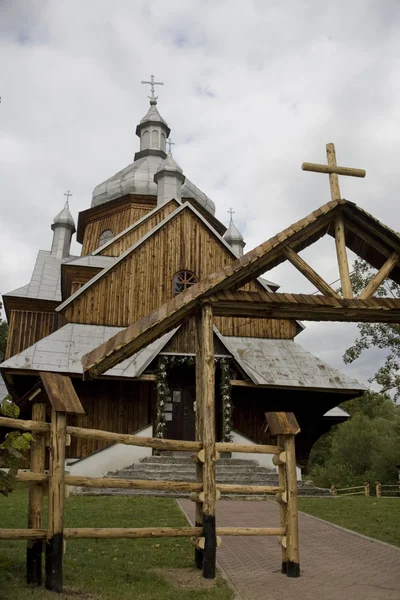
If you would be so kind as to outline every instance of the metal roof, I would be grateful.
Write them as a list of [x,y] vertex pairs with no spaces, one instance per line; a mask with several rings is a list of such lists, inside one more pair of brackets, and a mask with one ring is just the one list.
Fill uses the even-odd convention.
[[[37,371],[46,371],[76,374],[82,374],[82,365],[81,360],[82,356],[110,338],[124,328],[69,323],[25,350],[2,363],[0,367],[6,369],[17,369]],[[132,378],[140,376],[141,374],[179,328],[173,330],[134,355],[105,373],[105,375],[122,378]]]
[[75,259],[68,262],[68,264],[73,264],[73,265],[93,267],[100,268],[106,268],[113,264],[118,258],[114,257],[99,255],[87,255],[85,256],[79,257]]
[[242,337],[233,337],[221,336],[221,340],[250,379],[257,385],[266,385],[282,387],[288,387],[339,390],[365,390],[364,386],[354,379],[327,365],[318,358],[303,348],[292,340],[280,339],[269,339]]
[[5,294],[5,296],[13,296],[55,301],[61,301],[61,264],[70,262],[80,257],[71,256],[61,259],[51,255],[51,251],[39,250],[37,258],[30,283]]
[[9,394],[5,383],[1,374],[0,375],[0,401]]
[[[154,181],[154,176],[160,166],[164,163],[164,159],[160,156],[148,155],[135,161],[102,183],[95,187],[92,197],[91,208],[100,205],[117,198],[130,194],[140,194],[157,196],[157,185]],[[215,203],[190,181],[186,178],[185,182],[182,187],[182,197],[187,197],[192,198],[214,215],[215,213]]]
[[350,418],[350,414],[348,413],[340,407],[336,406],[331,409],[324,414],[323,417],[327,417],[327,418],[331,417],[338,418],[336,417],[343,418]]

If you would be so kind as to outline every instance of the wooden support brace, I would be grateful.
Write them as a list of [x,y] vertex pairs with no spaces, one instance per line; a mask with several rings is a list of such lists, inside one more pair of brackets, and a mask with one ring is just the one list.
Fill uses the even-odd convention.
[[66,413],[62,412],[56,412],[53,408],[51,419],[51,434],[50,457],[49,482],[48,519],[48,524],[46,544],[46,588],[52,591],[62,592],[63,586],[63,536],[64,514],[64,496],[65,492],[64,487],[65,442],[66,438]]
[[[204,537],[200,537],[196,539],[195,544],[199,549],[204,550],[205,548],[205,539]],[[222,542],[222,540],[220,536],[216,536],[216,544],[217,548],[221,546]]]
[[278,465],[286,464],[286,453],[284,452],[282,452],[278,455],[273,456],[272,461],[275,466],[280,466]]
[[367,285],[363,291],[362,291],[357,299],[364,300],[371,298],[376,291],[393,269],[397,264],[400,258],[398,253],[394,252],[386,261],[370,282]]
[[[43,545],[42,540],[33,540],[28,540],[26,557],[27,571],[27,583],[38,586],[42,585],[42,557]],[[43,487],[40,483],[30,482],[29,488],[28,529],[37,530],[42,529],[43,523]],[[33,474],[44,474],[45,464],[45,434],[35,433],[34,440],[31,445],[31,456],[30,469]],[[46,403],[37,403],[32,405],[32,421],[46,422]]]
[[326,282],[312,269],[310,265],[305,261],[295,252],[290,247],[286,247],[283,251],[283,254],[289,261],[295,267],[325,296],[333,298],[340,299],[340,296],[332,289],[330,285]]
[[[205,461],[205,454],[204,449],[203,449],[199,451],[197,455],[194,456],[194,461],[197,462],[204,463]],[[215,459],[216,461],[220,459],[220,455],[219,452],[216,452],[215,455]]]
[[[193,492],[190,494],[190,498],[193,502],[200,503],[204,503],[204,492]],[[216,493],[216,501],[220,500],[221,496],[221,494],[219,490],[217,490]]]

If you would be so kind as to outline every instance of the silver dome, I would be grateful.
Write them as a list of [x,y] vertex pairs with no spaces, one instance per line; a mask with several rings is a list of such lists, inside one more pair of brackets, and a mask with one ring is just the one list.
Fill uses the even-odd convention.
[[[164,158],[150,154],[135,161],[96,187],[93,192],[92,198],[91,207],[95,207],[128,194],[135,194],[152,195],[157,196],[157,185],[154,181],[154,176],[158,169],[164,162]],[[187,197],[192,198],[214,215],[215,213],[215,203],[209,198],[191,182],[186,178],[184,185],[182,187],[182,197]]]

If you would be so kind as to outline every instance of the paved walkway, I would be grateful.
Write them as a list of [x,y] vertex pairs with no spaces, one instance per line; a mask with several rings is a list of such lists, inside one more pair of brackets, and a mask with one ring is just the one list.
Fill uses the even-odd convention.
[[[369,540],[355,534],[344,531],[306,515],[300,514],[300,556],[301,578],[291,579],[280,573],[281,551],[275,537],[225,537],[217,555],[219,563],[236,588],[242,600],[396,600],[400,600],[400,549]],[[217,506],[217,526],[279,526],[278,506],[273,502],[239,501],[218,501]],[[194,519],[194,504],[188,500],[180,500],[181,506],[190,518]]]

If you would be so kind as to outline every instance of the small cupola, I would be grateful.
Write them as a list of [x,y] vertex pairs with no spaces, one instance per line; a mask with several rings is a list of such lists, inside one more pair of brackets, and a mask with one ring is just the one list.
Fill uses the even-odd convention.
[[230,245],[235,254],[239,257],[243,255],[243,250],[245,245],[244,238],[238,230],[233,221],[233,216],[234,212],[231,207],[228,212],[230,215],[230,222],[228,228],[223,237],[226,242]]
[[151,94],[149,97],[150,103],[150,107],[148,111],[137,126],[136,130],[136,134],[140,139],[140,151],[135,154],[134,159],[135,161],[146,156],[152,155],[166,158],[166,141],[170,134],[170,129],[165,121],[161,116],[157,108],[157,101],[158,97],[155,96],[155,85],[164,85],[163,82],[155,82],[153,74],[150,81],[142,81],[142,83],[151,85]]
[[[54,219],[51,229],[53,230],[53,237],[51,251],[51,255],[57,258],[64,258],[70,255],[71,239],[76,230],[74,220],[69,209],[69,202],[68,198],[63,209]],[[67,198],[72,195],[68,189]]]
[[157,206],[161,206],[170,200],[174,199],[180,202],[182,197],[182,185],[185,181],[185,177],[181,168],[174,159],[170,150],[166,158],[158,168],[154,176],[154,181],[157,185]]

